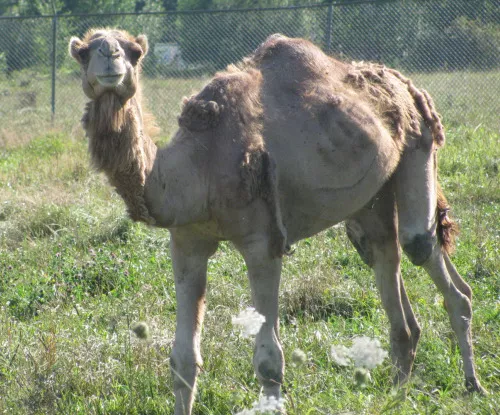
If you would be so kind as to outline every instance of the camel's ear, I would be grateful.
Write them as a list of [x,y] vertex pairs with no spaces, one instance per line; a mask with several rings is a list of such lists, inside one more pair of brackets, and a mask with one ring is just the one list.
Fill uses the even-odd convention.
[[76,37],[72,37],[70,40],[69,45],[69,52],[72,57],[78,62],[83,63],[87,60],[88,56],[88,46],[85,45],[80,39]]
[[143,34],[140,35],[135,38],[135,42],[139,44],[142,50],[143,56],[144,56],[148,53],[148,49],[149,49],[147,36]]
[[148,43],[146,35],[138,35],[133,42],[129,42],[127,46],[128,50],[128,54],[130,57],[131,63],[135,66],[139,61],[141,59],[145,56],[148,50]]

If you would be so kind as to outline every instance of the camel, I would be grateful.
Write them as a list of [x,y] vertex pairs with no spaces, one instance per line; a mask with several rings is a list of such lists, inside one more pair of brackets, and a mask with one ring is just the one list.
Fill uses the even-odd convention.
[[450,260],[455,227],[448,213],[449,207],[437,181],[437,151],[445,142],[443,126],[430,96],[397,71],[372,63],[347,64],[328,56],[307,40],[289,38],[278,34],[268,37],[250,56],[214,76],[198,94],[185,99],[178,121],[179,128],[165,148],[158,149],[148,132],[148,117],[141,107],[140,67],[149,46],[145,35],[135,37],[123,31],[111,29],[91,29],[82,40],[73,36],[69,45],[70,54],[81,66],[83,92],[89,97],[82,120],[94,166],[105,173],[125,202],[131,219],[169,230],[177,301],[176,332],[170,359],[174,382],[175,415],[191,415],[198,372],[201,365],[200,344],[205,305],[207,261],[223,240],[231,241],[246,261],[253,305],[266,319],[255,339],[253,367],[267,397],[279,397],[284,375],[284,358],[279,338],[278,297],[283,256],[290,253],[292,244],[345,220],[347,233],[364,262],[373,269],[383,305],[390,324],[390,341],[395,385],[404,384],[410,376],[421,331],[409,301],[400,272],[401,250],[416,265],[425,269],[443,295],[453,330],[459,339],[467,390],[485,393],[475,372],[471,334],[472,292]]

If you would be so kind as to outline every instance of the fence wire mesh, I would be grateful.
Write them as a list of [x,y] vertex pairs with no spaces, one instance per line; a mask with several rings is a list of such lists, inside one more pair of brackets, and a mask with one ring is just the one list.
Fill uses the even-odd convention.
[[381,62],[402,71],[433,95],[447,125],[485,126],[496,130],[500,130],[500,13],[491,10],[481,0],[451,2],[443,0],[430,2],[407,1],[396,3],[381,3],[336,4],[302,7],[230,11],[191,12],[68,16],[64,15],[27,18],[0,18],[0,142],[8,142],[10,137],[33,134],[34,128],[40,132],[54,124],[69,131],[77,131],[85,99],[80,87],[78,66],[68,55],[67,46],[71,36],[82,36],[90,27],[115,27],[127,30],[133,34],[146,33],[151,49],[144,61],[143,88],[148,107],[154,113],[165,137],[170,136],[175,129],[182,97],[195,92],[217,71],[249,54],[269,35],[277,32],[293,37],[303,37],[311,40],[332,55],[345,60],[369,60]]

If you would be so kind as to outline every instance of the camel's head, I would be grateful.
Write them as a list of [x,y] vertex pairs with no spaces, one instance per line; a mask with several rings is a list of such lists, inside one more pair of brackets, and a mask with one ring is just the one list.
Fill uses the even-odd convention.
[[138,76],[141,61],[148,49],[148,43],[145,35],[140,35],[135,38],[126,32],[112,29],[90,29],[81,41],[78,37],[72,37],[69,44],[69,51],[72,57],[80,64],[82,73],[82,84],[85,94],[94,101],[106,93],[113,93],[119,96],[122,102],[128,100],[136,93],[138,85]]

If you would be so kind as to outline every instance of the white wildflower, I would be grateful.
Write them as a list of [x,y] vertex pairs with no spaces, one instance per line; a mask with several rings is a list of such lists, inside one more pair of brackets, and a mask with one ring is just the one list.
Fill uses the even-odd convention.
[[254,403],[251,409],[245,409],[237,413],[236,415],[252,415],[259,414],[274,413],[274,411],[280,411],[284,410],[284,406],[285,402],[284,398],[277,398],[273,396],[268,397],[262,396],[259,401],[255,402]]
[[371,339],[365,336],[363,336],[354,338],[352,346],[349,353],[351,358],[354,360],[355,366],[369,369],[373,369],[378,365],[386,358],[388,354],[381,346],[379,340],[375,339]]
[[379,340],[375,339],[371,339],[365,336],[353,338],[353,345],[349,348],[342,346],[337,346],[333,345],[331,348],[331,357],[336,364],[340,366],[349,366],[351,358],[353,360],[356,367],[361,367],[369,369],[373,369],[378,365],[386,358],[388,354],[381,346]]
[[291,359],[294,365],[296,366],[300,366],[306,363],[307,361],[307,354],[300,349],[295,349],[292,353]]
[[237,316],[232,318],[232,324],[235,326],[239,326],[242,332],[243,337],[249,337],[258,333],[262,325],[266,320],[264,316],[260,314],[252,307],[248,307],[248,308],[244,310]]
[[347,347],[343,346],[338,346],[332,345],[331,350],[331,357],[335,363],[339,366],[348,366],[350,362],[350,351]]

